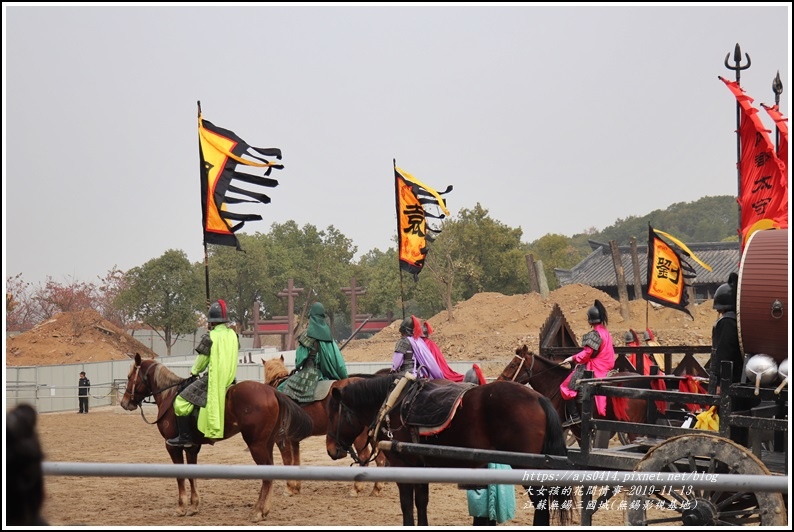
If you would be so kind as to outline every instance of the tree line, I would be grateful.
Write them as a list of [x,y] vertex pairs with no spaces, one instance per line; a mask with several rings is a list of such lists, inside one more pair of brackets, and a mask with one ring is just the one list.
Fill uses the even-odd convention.
[[548,286],[552,290],[559,286],[553,268],[571,269],[592,251],[588,241],[628,243],[634,237],[640,245],[647,242],[648,223],[688,243],[737,240],[737,205],[733,196],[711,196],[689,203],[678,203],[643,216],[620,219],[600,232],[592,228],[570,237],[551,232],[530,243],[521,242],[522,229],[508,226],[493,218],[479,203],[443,220],[439,237],[430,243],[426,262],[417,282],[398,268],[396,234],[393,247],[384,250],[372,249],[354,261],[357,249],[352,240],[331,225],[322,230],[310,224],[301,227],[294,221],[272,224],[268,233],[238,234],[244,254],[228,246],[208,246],[208,268],[201,262],[190,263],[184,250],[173,249],[125,272],[115,267],[92,283],[69,280],[60,283],[50,278],[39,286],[25,283],[22,272],[7,278],[6,330],[22,332],[60,312],[94,309],[109,321],[125,329],[147,327],[157,331],[169,349],[183,335],[192,334],[206,322],[205,272],[209,272],[210,297],[226,299],[230,317],[241,332],[251,328],[254,302],[259,302],[262,318],[287,315],[287,298],[278,296],[292,278],[294,286],[303,289],[295,298],[295,311],[300,319],[310,302],[322,301],[338,339],[351,335],[350,295],[342,291],[353,280],[366,291],[357,297],[357,312],[398,319],[411,314],[428,318],[446,309],[454,320],[453,306],[480,292],[496,292],[508,295],[530,292],[526,255],[543,262]]

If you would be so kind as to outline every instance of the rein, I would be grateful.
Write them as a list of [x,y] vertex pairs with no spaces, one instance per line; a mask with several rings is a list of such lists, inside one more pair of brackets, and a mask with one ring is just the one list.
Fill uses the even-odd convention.
[[[164,391],[171,389],[182,384],[186,379],[167,386],[156,391],[153,391],[149,382],[148,375],[154,365],[151,365],[144,374],[141,381],[146,387],[148,389],[149,393],[141,398],[141,400],[137,401],[133,397],[131,401],[134,406],[138,407],[142,418],[145,423],[152,425],[159,423],[168,412],[168,408],[162,408],[162,413],[158,415],[157,420],[150,422],[146,419],[142,406],[143,403],[152,404],[156,404],[156,398],[153,402],[145,400],[150,397],[154,398],[158,394],[162,395]],[[140,366],[136,366],[136,374],[133,380],[133,390],[137,389],[138,376],[140,373]]]
[[[353,443],[346,445],[340,440],[338,435],[343,413],[343,406],[350,415],[356,415],[355,412],[341,401],[339,401],[337,417],[337,422],[333,432],[328,434],[337,445],[345,450],[351,457],[355,463],[361,466],[365,466],[376,459],[380,451],[376,444],[375,436],[368,436],[368,444],[372,449],[370,456],[366,461],[361,459],[354,449]],[[370,432],[372,427],[370,426]]]
[[[527,385],[530,379],[535,378],[547,372],[563,366],[567,362],[561,362],[538,372],[533,374],[533,370],[535,363],[535,355],[531,357],[532,361],[528,369],[525,365],[526,358],[515,353],[514,357],[519,358],[521,362],[514,375],[511,380],[515,381],[521,371],[527,375]],[[553,393],[549,396],[549,400],[560,394],[559,386],[556,386]]]

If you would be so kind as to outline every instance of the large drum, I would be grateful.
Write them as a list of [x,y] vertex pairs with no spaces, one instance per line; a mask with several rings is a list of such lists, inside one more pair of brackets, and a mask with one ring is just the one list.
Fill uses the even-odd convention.
[[788,278],[789,266],[788,261],[789,229],[784,229],[757,230],[750,237],[744,250],[740,266],[737,299],[737,318],[740,342],[744,353],[755,354],[763,353],[771,356],[778,364],[788,357],[788,325],[791,318],[788,306],[788,295],[789,291]]

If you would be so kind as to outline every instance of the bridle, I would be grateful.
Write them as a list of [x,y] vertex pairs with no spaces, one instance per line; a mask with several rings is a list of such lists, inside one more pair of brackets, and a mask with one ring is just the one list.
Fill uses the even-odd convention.
[[186,379],[167,386],[156,391],[152,390],[152,386],[150,382],[149,374],[155,365],[151,364],[140,379],[141,384],[148,390],[147,394],[142,396],[139,400],[136,400],[139,378],[141,374],[141,365],[135,365],[135,374],[132,380],[130,398],[130,402],[134,407],[138,408],[144,421],[148,424],[157,424],[165,415],[169,409],[162,409],[162,412],[154,422],[147,422],[142,406],[143,403],[152,404],[156,404],[156,400],[152,401],[146,401],[150,397],[154,398],[157,395],[162,393],[167,390],[173,388],[182,384]]
[[527,384],[533,375],[532,372],[535,362],[535,358],[536,357],[532,356],[532,361],[528,369],[526,366],[526,358],[517,354],[514,354],[514,357],[520,359],[519,365],[516,369],[510,381],[514,381],[518,378],[520,373],[523,372],[527,377]]
[[343,415],[357,418],[358,414],[340,400],[337,412],[337,422],[333,428],[333,432],[329,431],[328,435],[336,445],[346,451],[351,457],[355,463],[361,466],[365,466],[376,459],[380,451],[376,443],[375,436],[370,434],[373,428],[373,424],[369,426],[368,431],[369,436],[368,445],[373,449],[368,460],[362,460],[355,450],[352,441],[349,445],[342,442],[339,436],[339,429]]

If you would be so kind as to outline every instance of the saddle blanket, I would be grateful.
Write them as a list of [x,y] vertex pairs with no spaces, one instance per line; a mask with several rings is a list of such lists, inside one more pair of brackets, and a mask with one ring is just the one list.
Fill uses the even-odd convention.
[[448,381],[441,382],[433,380],[418,379],[408,391],[400,407],[400,413],[403,423],[416,428],[421,436],[428,436],[441,432],[451,421],[466,392],[477,385],[473,383],[460,383]]

